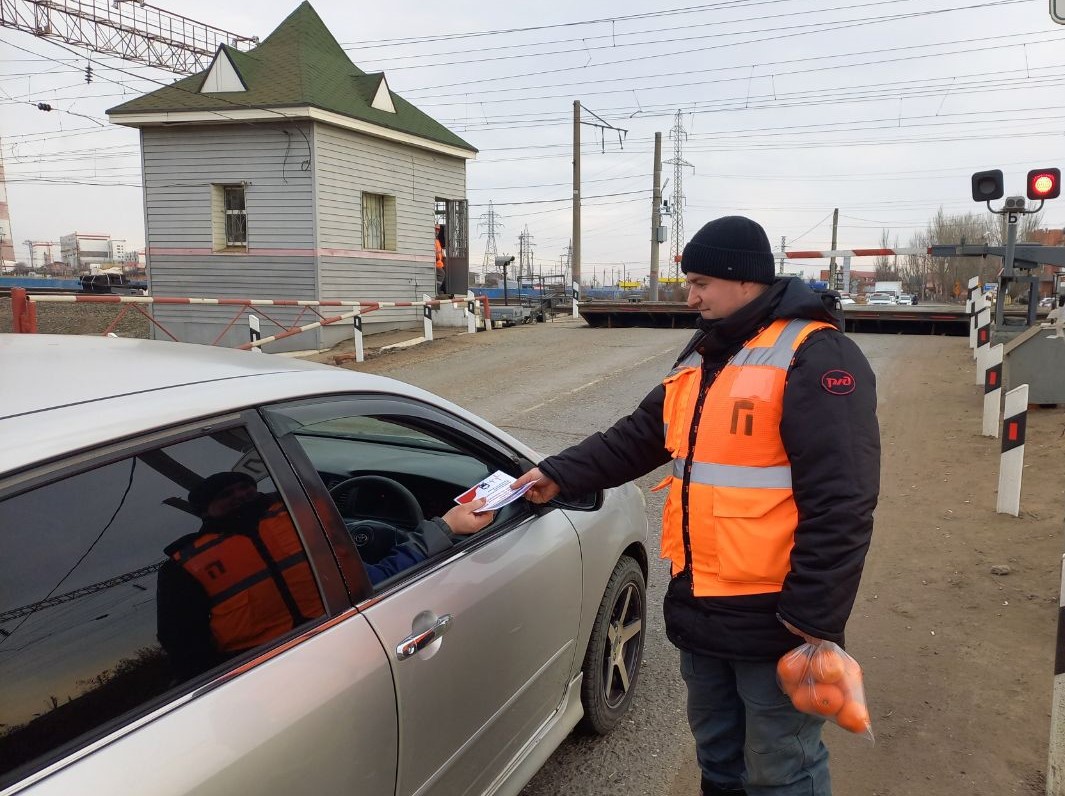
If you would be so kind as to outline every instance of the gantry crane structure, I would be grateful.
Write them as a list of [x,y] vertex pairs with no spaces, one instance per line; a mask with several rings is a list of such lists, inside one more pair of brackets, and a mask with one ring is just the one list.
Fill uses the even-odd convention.
[[60,41],[96,52],[186,75],[207,69],[221,44],[226,44],[238,49],[249,49],[258,43],[258,38],[240,35],[172,13],[136,0],[21,0],[0,0],[0,26],[20,30],[41,38]]

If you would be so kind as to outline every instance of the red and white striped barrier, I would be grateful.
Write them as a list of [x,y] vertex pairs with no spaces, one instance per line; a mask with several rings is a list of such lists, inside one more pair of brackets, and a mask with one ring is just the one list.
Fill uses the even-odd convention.
[[[306,310],[317,316],[317,321],[302,325],[286,325],[271,318],[264,312],[258,312],[284,331],[272,336],[262,337],[258,315],[249,314],[249,342],[239,349],[261,349],[262,345],[377,310],[400,308],[422,308],[427,330],[426,338],[432,340],[431,308],[449,304],[453,306],[463,305],[469,331],[477,329],[476,306],[480,302],[484,309],[485,329],[491,328],[488,298],[467,293],[464,298],[432,299],[428,297],[421,301],[298,300],[292,299],[214,298],[159,296],[94,295],[34,295],[16,289],[13,293],[13,305],[16,332],[37,333],[36,303],[77,303],[126,305],[103,333],[108,334],[114,329],[127,309],[134,309],[165,334],[177,342],[177,337],[143,309],[142,305],[180,306],[187,305],[227,306],[237,308],[236,314],[212,343],[216,344],[250,307],[296,307],[302,309],[294,323],[298,323]],[[322,314],[319,308],[349,308],[353,311],[330,317]],[[357,323],[356,345],[361,348],[361,320]]]
[[1002,385],[1003,353],[1004,348],[1001,343],[990,347],[985,363],[983,421],[982,435],[990,437],[997,437],[999,430],[999,411],[1001,403]]
[[1025,383],[1006,393],[1002,426],[1002,440],[996,512],[1019,516],[1019,511],[1023,464],[1029,386]]
[[921,255],[930,254],[932,249],[926,247],[904,247],[902,248],[870,248],[843,250],[811,251],[784,251],[784,256],[788,259],[821,259],[835,257],[864,257],[887,256]]
[[[361,316],[368,312],[384,308],[401,307],[421,307],[423,312],[423,326],[425,341],[433,341],[431,308],[443,305],[463,305],[465,311],[469,313],[469,307],[483,299],[469,294],[466,297],[458,299],[433,299],[426,297],[422,302],[342,302],[340,306],[357,307],[354,311],[335,316],[324,318],[319,321],[292,328],[273,336],[257,339],[253,336],[249,343],[238,347],[242,350],[255,348],[311,330],[353,318],[359,319],[354,324],[356,352],[358,362],[365,361],[360,351],[363,347],[363,336]],[[476,331],[476,318],[467,316],[467,330]],[[490,327],[490,320],[486,318],[485,328]],[[336,306],[331,303],[327,305],[323,302],[320,306]]]

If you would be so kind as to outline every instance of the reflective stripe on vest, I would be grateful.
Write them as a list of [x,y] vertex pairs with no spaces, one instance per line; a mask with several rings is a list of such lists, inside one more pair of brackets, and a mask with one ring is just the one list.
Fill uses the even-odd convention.
[[204,534],[193,540],[191,544],[173,553],[171,557],[201,584],[211,604],[210,627],[218,651],[233,652],[248,649],[267,642],[291,630],[308,619],[322,615],[324,610],[315,580],[301,542],[289,515],[280,502],[274,502],[259,522],[257,538],[242,534]]
[[[674,575],[689,567],[695,596],[731,596],[779,591],[790,568],[790,556],[798,515],[792,491],[792,472],[779,430],[786,377],[797,349],[813,331],[833,327],[828,323],[794,319],[775,321],[752,338],[723,368],[701,396],[701,355],[686,357],[665,380],[664,420],[667,447],[674,457],[669,493],[663,515],[662,558],[670,558]],[[698,410],[698,429],[691,429]]]
[[[740,487],[770,489],[791,489],[792,483],[790,466],[765,467],[750,467],[693,461],[689,483],[725,487]],[[673,459],[673,478],[683,479],[685,459]]]

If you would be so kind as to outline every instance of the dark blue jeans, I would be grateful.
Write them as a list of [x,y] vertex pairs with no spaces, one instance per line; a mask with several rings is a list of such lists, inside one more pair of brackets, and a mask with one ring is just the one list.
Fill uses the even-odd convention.
[[749,796],[831,796],[827,750],[821,740],[822,719],[797,711],[775,681],[775,661],[737,661],[697,655],[681,651],[681,671],[688,690],[688,718],[696,743],[698,761],[704,781],[722,789],[744,789]]

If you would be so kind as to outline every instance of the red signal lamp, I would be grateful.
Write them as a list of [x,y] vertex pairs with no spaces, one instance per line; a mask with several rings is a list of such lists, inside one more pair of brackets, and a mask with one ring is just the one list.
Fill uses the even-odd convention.
[[1027,177],[1027,198],[1034,200],[1045,200],[1057,198],[1061,192],[1061,173],[1059,168],[1044,168],[1029,171]]

